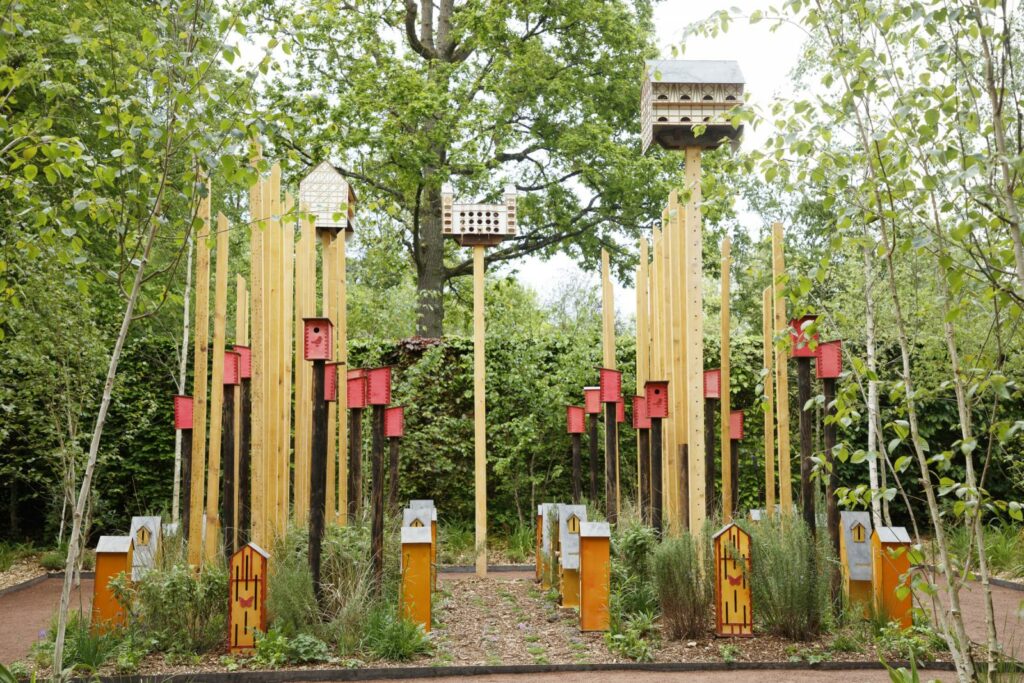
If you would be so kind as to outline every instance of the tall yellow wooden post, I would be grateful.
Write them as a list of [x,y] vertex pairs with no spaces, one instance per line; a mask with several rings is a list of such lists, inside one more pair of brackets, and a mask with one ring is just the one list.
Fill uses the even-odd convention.
[[[636,283],[636,294],[637,298],[636,309],[636,394],[640,395],[646,382],[650,377],[650,338],[648,304],[650,284],[648,261],[648,243],[646,238],[641,238],[639,249],[640,260],[637,272]],[[643,498],[641,492],[642,484],[641,479],[640,446],[641,432],[637,429],[637,488],[636,501],[639,506]]]
[[[606,249],[602,249],[602,342],[603,358],[602,367],[609,369],[616,369],[614,292],[610,275],[610,258]],[[605,454],[607,458],[614,458],[615,481],[613,487],[615,498],[616,516],[621,515],[620,470],[618,439],[616,439],[614,452]],[[609,430],[610,426],[606,424],[604,429]],[[617,430],[617,425],[613,427]]]
[[775,501],[775,450],[774,381],[773,376],[772,287],[766,287],[763,292],[763,318],[762,323],[763,341],[764,387],[766,402],[764,418],[765,498],[766,514],[769,519],[774,515]]
[[267,249],[265,255],[264,273],[267,290],[266,314],[267,322],[267,345],[265,381],[267,410],[266,415],[267,476],[265,483],[270,530],[269,538],[272,542],[281,532],[279,485],[282,475],[280,446],[281,426],[280,416],[281,394],[281,346],[280,342],[282,281],[282,239],[280,223],[280,166],[276,162],[271,168],[269,180],[264,196],[267,223],[265,227]]
[[[235,436],[235,453],[233,479],[234,485],[233,498],[233,509],[236,516],[231,522],[234,533],[234,546],[239,548],[239,513],[239,507],[241,444],[240,438],[241,432],[242,412],[241,408],[235,412],[234,432]],[[248,346],[248,294],[245,278],[239,274],[236,278],[236,301],[235,344],[244,346]],[[241,407],[240,401],[235,403]]]
[[[295,462],[294,507],[296,524],[303,527],[308,523],[312,416],[312,364],[304,362],[302,344],[296,343],[294,364],[295,382]],[[316,254],[315,225],[311,218],[305,217],[300,221],[300,234],[297,246],[296,259],[294,337],[297,341],[303,338],[304,330],[303,318],[317,317],[316,296]],[[306,213],[309,207],[301,206],[300,213]]]
[[[322,255],[322,315],[330,319],[333,329],[337,328],[337,289],[333,284],[336,277],[338,242],[340,238],[327,231],[321,231]],[[326,510],[324,519],[331,519],[336,509],[337,446],[338,402],[329,402],[328,407]]]
[[721,245],[721,286],[720,385],[720,415],[721,419],[720,446],[722,465],[722,489],[723,521],[727,524],[732,520],[733,498],[739,493],[732,491],[732,467],[730,425],[731,405],[730,390],[730,295],[731,242],[727,236]]
[[[265,447],[266,395],[265,381],[266,367],[264,249],[264,182],[259,178],[250,189],[250,273],[251,285],[250,294],[251,358],[252,372],[251,393],[250,462],[252,470],[250,493],[251,537],[257,544],[266,544],[269,539],[266,526],[265,467],[266,451]],[[253,166],[260,160],[258,147],[254,151]]]
[[[337,505],[333,517],[338,524],[345,524],[347,519],[348,503],[348,432],[347,407],[347,382],[344,378],[347,366],[347,316],[346,251],[347,231],[342,231],[335,239],[337,246],[334,273],[336,324],[334,331],[334,338],[336,346],[335,358],[340,364],[338,371],[336,410],[338,429],[337,445],[338,461],[337,469],[338,477],[338,494],[336,503],[332,498],[331,503]],[[328,508],[328,519],[332,518]]]
[[229,232],[227,218],[222,214],[218,214],[217,221],[215,281],[214,292],[213,352],[212,365],[208,470],[206,486],[206,521],[205,560],[209,562],[215,559],[220,538],[219,504],[221,447],[224,390],[224,355],[226,336],[227,288],[229,257]]
[[188,538],[189,544],[189,563],[198,568],[203,558],[202,538],[203,532],[204,486],[206,458],[206,426],[207,410],[209,322],[210,228],[210,196],[208,188],[207,196],[201,200],[198,214],[202,221],[196,240],[196,289],[194,345],[194,371],[192,453],[190,484],[190,508]]
[[[778,432],[777,437],[779,476],[779,500],[783,517],[789,517],[793,511],[789,437],[790,421],[788,387],[788,349],[782,348],[775,351],[777,423]],[[788,327],[785,300],[783,294],[785,273],[783,243],[783,227],[781,223],[774,223],[772,236],[773,266],[774,328],[775,335],[784,334]]]
[[699,533],[704,523],[706,511],[705,498],[705,461],[701,456],[705,449],[703,428],[704,416],[703,381],[703,331],[701,207],[702,198],[701,185],[701,147],[687,147],[685,151],[685,180],[690,196],[685,208],[685,268],[686,330],[685,335],[687,423],[687,441],[690,455],[689,460],[690,517],[689,526],[691,533]]
[[476,569],[478,576],[487,576],[487,497],[486,474],[486,430],[485,365],[484,273],[484,245],[473,245],[473,267],[474,289],[473,307],[474,317],[474,457]]
[[287,529],[291,508],[291,490],[290,486],[292,463],[291,459],[292,433],[293,345],[290,322],[294,314],[295,233],[294,200],[292,195],[286,193],[282,216],[288,217],[281,220],[283,243],[282,263],[283,278],[282,316],[279,331],[282,347],[281,413],[282,417],[281,446],[283,474],[280,483],[282,510],[281,528],[283,533]]
[[690,490],[683,490],[681,449],[687,446],[687,429],[688,417],[686,409],[687,385],[685,381],[687,358],[684,352],[685,334],[686,299],[684,293],[685,241],[682,236],[684,216],[678,201],[678,194],[674,189],[669,195],[668,218],[664,235],[665,248],[666,308],[667,331],[666,346],[666,361],[671,391],[669,400],[672,404],[669,414],[666,447],[669,453],[667,474],[671,503],[668,509],[669,527],[673,534],[680,534],[688,525],[689,507],[686,502]]

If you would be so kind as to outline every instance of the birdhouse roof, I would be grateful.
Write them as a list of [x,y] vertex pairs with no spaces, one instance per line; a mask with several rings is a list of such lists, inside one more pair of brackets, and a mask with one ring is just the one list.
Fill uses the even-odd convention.
[[413,527],[403,526],[401,529],[401,544],[428,544],[432,542],[431,530],[429,526],[423,527]]
[[747,532],[741,527],[734,522],[730,522],[713,535],[713,540],[726,533],[729,529],[734,527],[738,529],[741,533],[746,534]]
[[129,536],[135,537],[136,532],[143,526],[147,526],[155,539],[158,535],[161,528],[161,520],[160,516],[136,516],[132,518]]
[[875,531],[881,543],[910,543],[911,539],[905,527],[877,527]]
[[653,82],[658,82],[692,84],[744,84],[744,79],[738,63],[733,60],[649,60],[646,65],[648,76]]
[[610,525],[606,522],[582,522],[580,536],[592,538],[597,537],[610,537]]
[[125,553],[129,551],[132,543],[132,536],[101,536],[96,547],[96,553]]

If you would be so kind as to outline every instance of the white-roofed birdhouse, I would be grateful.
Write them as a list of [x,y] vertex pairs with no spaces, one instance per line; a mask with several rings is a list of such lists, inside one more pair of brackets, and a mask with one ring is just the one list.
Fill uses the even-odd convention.
[[354,217],[356,196],[351,186],[336,168],[326,161],[318,165],[299,182],[299,199],[301,210],[305,213],[312,214],[314,224],[317,229],[337,231],[344,230],[348,233],[354,230]]
[[482,245],[487,246],[495,245],[507,238],[517,235],[517,193],[515,187],[511,185],[505,187],[502,204],[462,204],[454,202],[454,194],[451,185],[447,184],[442,188],[442,223],[444,236],[455,238],[462,246]]
[[693,147],[712,149],[718,147],[725,138],[737,144],[742,134],[742,126],[733,126],[730,111],[744,101],[744,80],[737,62],[729,60],[653,60],[647,62],[643,76],[641,96],[641,120],[644,152],[655,142],[666,149],[677,150]]

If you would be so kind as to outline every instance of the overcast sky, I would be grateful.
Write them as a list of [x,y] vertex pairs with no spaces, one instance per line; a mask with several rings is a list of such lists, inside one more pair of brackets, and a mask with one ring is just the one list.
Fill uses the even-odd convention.
[[[732,59],[738,61],[745,78],[747,99],[755,105],[766,105],[774,94],[786,91],[788,75],[796,63],[804,36],[800,29],[785,24],[772,33],[768,21],[751,25],[745,19],[732,23],[728,32],[715,39],[690,39],[681,58],[694,59]],[[767,0],[666,0],[656,7],[655,20],[662,57],[672,58],[671,46],[680,46],[683,30],[687,25],[703,19],[716,11],[735,7],[746,15],[767,6]],[[568,256],[559,255],[545,262],[538,258],[528,258],[508,268],[516,271],[520,281],[536,290],[542,299],[552,290],[552,283],[570,278],[587,280],[599,287],[599,274],[582,272]],[[628,319],[635,314],[635,292],[616,283],[616,308],[621,318]],[[756,146],[765,134],[747,129],[743,146]]]

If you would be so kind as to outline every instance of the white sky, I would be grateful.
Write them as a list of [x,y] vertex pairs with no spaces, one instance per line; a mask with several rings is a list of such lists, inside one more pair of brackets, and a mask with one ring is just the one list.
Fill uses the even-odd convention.
[[[747,100],[755,106],[767,107],[772,95],[786,89],[789,74],[797,62],[804,35],[801,30],[791,25],[782,25],[774,32],[770,32],[771,22],[765,21],[752,25],[744,19],[732,22],[728,32],[715,39],[692,39],[687,43],[686,50],[679,58],[696,59],[737,59],[745,78]],[[687,25],[705,18],[716,11],[737,8],[745,15],[768,5],[767,0],[666,0],[655,8],[655,20],[662,57],[672,59],[671,45],[680,46],[683,31]],[[591,281],[594,287],[600,287],[599,273],[584,272],[567,256],[560,254],[547,261],[532,257],[505,268],[517,272],[519,280],[536,291],[543,301],[547,292],[552,291],[552,283],[570,278]],[[615,283],[616,308],[620,319],[627,319],[635,315],[635,291]],[[764,139],[764,131],[751,131],[748,126],[743,144],[748,147]]]

